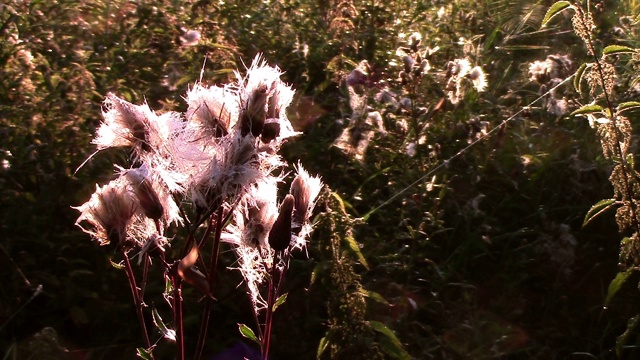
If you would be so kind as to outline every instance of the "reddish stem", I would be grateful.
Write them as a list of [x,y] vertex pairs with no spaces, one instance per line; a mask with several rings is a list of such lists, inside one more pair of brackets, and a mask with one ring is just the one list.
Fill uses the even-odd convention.
[[182,280],[177,273],[177,262],[171,272],[171,277],[173,285],[173,306],[174,320],[176,335],[176,343],[178,352],[177,357],[178,360],[185,360],[184,341],[183,323],[182,294],[181,288],[182,286]]
[[[220,241],[222,229],[224,222],[222,218],[223,212],[223,208],[220,206],[215,217],[216,220],[214,237],[209,269],[207,276],[209,281],[210,289],[213,290],[219,252]],[[195,358],[196,360],[201,359],[204,347],[204,344],[208,330],[211,314],[212,300],[207,298],[204,310],[196,349]],[[213,223],[214,216],[212,215],[210,219],[210,225],[207,230],[206,237],[208,237]]]
[[125,251],[123,249],[122,254],[124,259],[125,269],[134,301],[136,311],[139,321],[141,327],[142,335],[145,345],[147,351],[151,349],[151,345],[145,323],[143,311],[143,304],[140,292],[136,284],[135,276],[131,264]]

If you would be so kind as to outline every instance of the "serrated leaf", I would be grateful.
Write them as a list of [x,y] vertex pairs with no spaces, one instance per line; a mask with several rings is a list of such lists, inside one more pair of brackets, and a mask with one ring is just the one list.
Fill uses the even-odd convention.
[[286,302],[287,298],[287,293],[284,294],[278,297],[272,308],[272,311],[275,312],[278,307]]
[[585,226],[594,218],[610,208],[610,207],[616,203],[616,199],[604,199],[593,205],[590,209],[585,216],[582,226]]
[[542,22],[542,27],[545,27],[550,20],[557,15],[562,11],[570,7],[571,7],[571,3],[568,1],[559,1],[555,3],[548,9],[546,14]]
[[606,55],[611,55],[623,53],[633,53],[637,51],[633,48],[627,46],[617,45],[609,45],[603,49],[603,54]]
[[595,104],[591,104],[593,105],[586,105],[572,112],[571,115],[576,115],[594,113],[603,111],[603,110],[602,106]]
[[635,333],[635,329],[640,322],[640,314],[629,319],[627,323],[627,327],[624,333],[617,338],[616,341],[615,350],[618,358],[622,358],[622,351],[628,339],[631,335]]
[[589,64],[585,63],[583,63],[579,68],[574,75],[573,83],[574,87],[574,89],[581,95],[579,96],[583,96],[582,88],[581,84],[582,84],[583,75],[584,75],[586,69],[588,68]]
[[361,288],[359,292],[366,297],[376,301],[377,302],[385,305],[389,305],[388,301],[382,297],[379,293]]
[[356,240],[352,236],[348,235],[343,238],[345,239],[350,250],[354,252],[356,255],[358,259],[367,270],[369,269],[368,263],[367,262],[359,247],[359,245]]
[[154,306],[152,310],[153,321],[155,325],[160,331],[165,338],[171,341],[176,341],[176,334],[175,330],[170,329],[165,325],[156,308]]
[[376,321],[369,321],[369,326],[373,329],[386,337],[388,341],[380,344],[384,345],[383,350],[389,355],[396,359],[409,360],[410,356],[403,348],[402,344],[396,336],[387,326],[380,322]]
[[143,348],[138,348],[136,349],[137,353],[137,356],[145,360],[152,360],[153,358],[152,353]]
[[251,328],[244,324],[238,323],[239,330],[242,336],[251,340],[255,342],[259,345],[261,345],[260,341],[259,340]]
[[617,109],[617,113],[620,113],[627,110],[638,108],[640,107],[640,102],[634,101],[628,101],[630,102],[625,102],[618,104]]
[[606,298],[605,297],[604,306],[608,306],[610,302],[626,281],[633,273],[636,270],[632,268],[623,272],[619,272],[609,285]]

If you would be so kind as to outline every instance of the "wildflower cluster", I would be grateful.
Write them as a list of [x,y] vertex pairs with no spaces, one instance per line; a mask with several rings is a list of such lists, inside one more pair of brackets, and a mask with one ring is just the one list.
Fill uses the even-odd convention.
[[528,74],[531,81],[540,85],[539,94],[547,94],[545,100],[545,107],[548,112],[557,116],[561,116],[565,114],[568,108],[568,100],[556,89],[557,85],[561,84],[565,79],[571,75],[574,70],[573,63],[567,55],[550,55],[543,61],[535,61],[529,64]]
[[[214,249],[210,257],[217,257],[217,243],[222,240],[233,246],[257,313],[268,306],[275,294],[270,293],[266,301],[260,293],[260,285],[279,279],[275,271],[283,273],[288,265],[288,255],[292,249],[303,249],[312,229],[310,218],[322,185],[320,179],[312,176],[299,164],[288,195],[279,203],[277,198],[279,185],[287,174],[280,172],[287,164],[278,153],[282,144],[297,134],[287,118],[286,112],[295,92],[280,80],[281,70],[268,66],[258,55],[244,76],[237,72],[237,82],[224,86],[206,86],[198,82],[185,96],[188,107],[185,115],[174,112],[159,114],[151,110],[147,104],[134,105],[112,94],[105,100],[102,123],[93,142],[99,150],[114,147],[132,148],[131,169],[119,168],[116,179],[97,189],[89,201],[76,208],[81,213],[76,223],[101,245],[112,244],[127,258],[132,251],[146,261],[156,256],[164,266],[167,278],[174,279],[173,287],[179,289],[182,281],[192,284],[211,298],[214,268],[200,271],[195,264],[206,244],[206,236],[214,234]],[[192,226],[182,254],[173,264],[165,258],[165,247],[176,242],[165,237],[171,225],[182,226],[186,222]],[[192,235],[201,224],[215,225],[215,232],[208,228],[202,241],[196,242]],[[175,316],[178,311],[175,292],[171,306]],[[133,285],[134,298],[142,299],[143,294]],[[194,219],[184,219],[187,214],[193,215]]]
[[[401,59],[401,69],[398,73],[397,79],[386,82],[373,82],[371,75],[371,68],[366,61],[361,62],[346,78],[345,82],[349,95],[349,103],[351,110],[350,121],[334,144],[338,148],[351,155],[358,161],[362,161],[367,148],[376,131],[384,136],[389,131],[411,134],[412,141],[406,144],[406,151],[409,156],[414,156],[416,145],[425,143],[426,139],[424,132],[427,126],[427,121],[436,113],[442,109],[445,100],[454,105],[459,104],[472,87],[478,92],[486,91],[487,85],[486,75],[480,66],[472,66],[470,60],[465,57],[448,61],[440,72],[434,70],[431,63],[433,56],[440,48],[423,47],[422,35],[415,31],[396,49],[396,56]],[[421,100],[419,86],[425,77],[429,77],[439,84],[445,97],[430,108],[414,103]],[[371,98],[378,107],[383,106],[383,110],[376,110],[367,104]],[[370,96],[369,89],[375,89],[374,93]]]

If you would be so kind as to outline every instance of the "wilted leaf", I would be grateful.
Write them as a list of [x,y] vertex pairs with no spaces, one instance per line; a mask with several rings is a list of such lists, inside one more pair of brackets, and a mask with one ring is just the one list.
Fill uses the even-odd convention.
[[153,319],[154,323],[166,339],[173,341],[176,341],[176,335],[175,330],[170,329],[165,325],[156,308],[154,307],[152,311]]
[[197,245],[194,245],[188,254],[182,259],[178,265],[178,272],[180,275],[180,272],[195,265],[199,256],[199,252],[198,247]]
[[180,277],[186,282],[195,287],[210,298],[215,299],[212,295],[208,279],[199,271],[192,266],[197,262],[199,255],[198,245],[194,245],[189,253],[182,259],[178,265],[177,272]]

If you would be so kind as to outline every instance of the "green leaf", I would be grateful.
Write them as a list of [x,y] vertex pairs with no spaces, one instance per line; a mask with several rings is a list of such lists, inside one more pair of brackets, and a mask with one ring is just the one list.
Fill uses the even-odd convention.
[[260,341],[259,340],[251,328],[250,329],[247,325],[238,323],[239,330],[242,335],[243,336],[255,342],[260,345],[261,345]]
[[377,302],[385,305],[389,305],[388,301],[382,297],[379,293],[361,288],[359,291],[362,295],[366,297],[376,301]]
[[629,165],[629,166],[631,169],[635,169],[635,161],[633,152],[626,155],[626,160]]
[[411,358],[409,354],[403,348],[402,344],[391,330],[387,326],[380,322],[376,321],[368,321],[369,325],[376,331],[385,336],[387,341],[381,343],[383,346],[383,350],[390,356],[396,359],[408,360]]
[[612,45],[605,47],[603,50],[603,54],[606,55],[611,55],[623,53],[635,53],[636,51],[635,49],[627,46],[617,45]]
[[137,348],[137,356],[145,360],[152,360],[153,358],[152,353],[143,348]]
[[369,267],[368,264],[364,256],[360,250],[359,245],[353,236],[349,235],[347,235],[343,238],[346,240],[348,246],[356,255],[358,259],[362,264],[368,271]]
[[287,293],[284,294],[278,297],[272,308],[272,311],[275,312],[278,307],[286,302],[287,298]]
[[568,8],[572,7],[570,2],[568,1],[559,1],[555,3],[548,9],[548,10],[542,22],[542,27],[546,27],[547,23],[554,17],[562,11]]
[[602,106],[595,104],[591,104],[593,105],[586,105],[572,112],[571,115],[575,115],[593,113],[599,112],[603,110]]
[[322,261],[317,263],[312,271],[310,281],[310,285],[314,285],[313,284],[318,277],[318,274],[324,269],[328,262],[326,261]]
[[338,201],[341,210],[344,215],[348,215],[346,209],[344,201],[340,195],[335,192],[331,192],[331,195]]
[[619,272],[609,285],[606,298],[604,302],[604,306],[607,306],[626,281],[633,273],[636,270],[632,268],[623,272]]
[[167,340],[176,341],[176,334],[175,330],[170,329],[165,325],[156,308],[154,306],[152,310],[153,321],[156,326]]
[[324,352],[331,340],[335,331],[334,329],[329,329],[326,333],[324,337],[321,339],[319,344],[317,353],[316,358],[320,360],[321,356]]
[[617,109],[617,113],[621,113],[622,112],[630,109],[634,109],[640,107],[640,102],[634,101],[628,101],[630,102],[625,102],[618,104]]
[[111,265],[112,266],[117,269],[120,270],[124,269],[124,265],[119,263],[116,263],[110,259],[109,261]]
[[630,318],[627,324],[627,328],[624,333],[617,338],[615,348],[616,353],[618,358],[622,358],[622,352],[623,348],[627,341],[630,336],[635,333],[635,329],[640,322],[640,314]]
[[583,63],[576,72],[574,76],[573,83],[575,90],[583,97],[583,93],[581,89],[582,80],[586,69],[588,68],[589,64],[585,63]]
[[610,208],[612,205],[616,204],[616,199],[604,199],[593,205],[587,213],[583,222],[582,226],[585,226],[594,218]]

